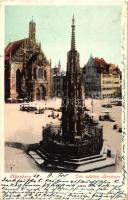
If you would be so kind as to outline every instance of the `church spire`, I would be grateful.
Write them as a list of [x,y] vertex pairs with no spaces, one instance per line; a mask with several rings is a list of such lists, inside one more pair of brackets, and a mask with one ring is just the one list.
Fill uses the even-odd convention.
[[61,64],[60,59],[58,63],[58,68],[61,68]]
[[71,25],[72,29],[71,42],[71,50],[75,50],[75,21],[74,16],[73,14],[72,23],[72,27]]
[[33,42],[35,42],[36,38],[36,24],[33,19],[33,16],[32,19],[29,23],[29,39]]

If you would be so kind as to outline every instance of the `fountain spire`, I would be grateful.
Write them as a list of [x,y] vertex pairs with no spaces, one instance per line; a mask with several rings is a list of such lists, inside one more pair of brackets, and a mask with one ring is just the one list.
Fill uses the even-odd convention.
[[75,50],[75,19],[73,14],[72,22],[72,26],[71,24],[72,29],[71,38],[71,50]]

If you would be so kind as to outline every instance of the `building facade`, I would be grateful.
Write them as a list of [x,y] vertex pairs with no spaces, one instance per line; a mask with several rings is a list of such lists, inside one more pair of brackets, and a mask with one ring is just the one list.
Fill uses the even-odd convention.
[[64,71],[61,70],[61,64],[59,60],[58,66],[56,66],[52,69],[53,73],[53,92],[54,96],[61,97],[62,97],[63,82],[65,75],[66,75]]
[[27,97],[31,100],[39,100],[44,99],[47,97],[51,97],[52,95],[52,81],[51,66],[51,62],[47,60],[47,59],[44,53],[41,49],[41,43],[36,42],[36,25],[32,18],[29,24],[29,37],[21,40],[16,41],[9,43],[5,49],[5,101],[9,98],[23,98]]
[[82,70],[83,72],[83,80],[85,92],[85,96],[87,97],[98,98],[102,98],[113,97],[116,91],[121,88],[121,72],[119,68],[113,64],[108,64],[102,57],[101,59],[97,58],[93,58],[92,55],[91,55],[87,63]]

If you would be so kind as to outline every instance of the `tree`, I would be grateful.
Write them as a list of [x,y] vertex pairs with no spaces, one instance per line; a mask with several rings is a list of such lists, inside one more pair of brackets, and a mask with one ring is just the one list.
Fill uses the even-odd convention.
[[118,98],[117,97],[119,98],[120,97],[122,97],[122,88],[121,87],[117,89],[114,93],[114,97]]

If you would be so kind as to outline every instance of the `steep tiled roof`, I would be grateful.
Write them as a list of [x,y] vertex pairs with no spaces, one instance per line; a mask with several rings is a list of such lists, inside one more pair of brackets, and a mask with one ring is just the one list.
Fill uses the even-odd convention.
[[5,59],[6,61],[9,60],[11,54],[12,57],[16,51],[23,43],[26,39],[21,39],[23,40],[13,41],[15,42],[10,42],[5,49]]
[[110,64],[110,65],[112,69],[112,74],[114,74],[115,75],[120,73],[120,69],[118,68],[119,67],[113,64]]
[[109,70],[110,70],[110,66],[112,71],[111,72],[114,76],[115,75],[118,74],[120,71],[118,67],[119,66],[117,66],[114,64],[108,63],[102,58],[96,58],[98,57],[94,58],[94,62],[97,67],[98,71],[102,72],[102,73],[106,74],[110,72]]
[[94,58],[95,65],[96,63],[98,66],[98,64],[102,65],[106,65],[107,64],[105,60],[103,58],[99,58],[98,57]]

